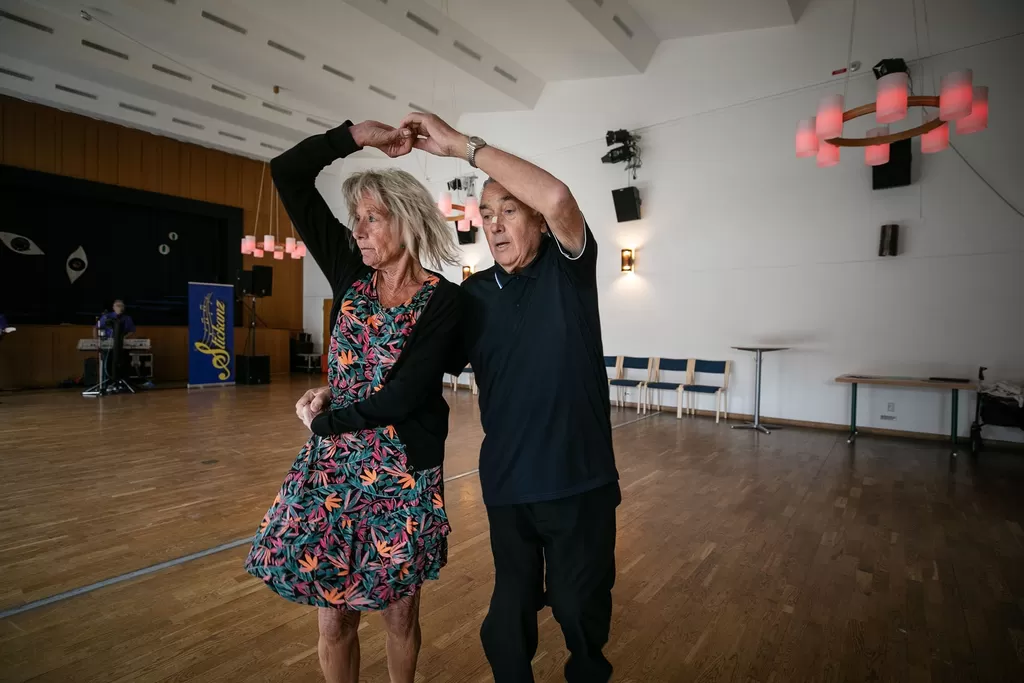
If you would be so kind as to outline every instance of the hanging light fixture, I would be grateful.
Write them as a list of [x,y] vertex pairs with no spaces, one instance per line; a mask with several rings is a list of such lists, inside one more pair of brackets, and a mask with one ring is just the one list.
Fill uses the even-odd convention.
[[255,248],[252,254],[255,258],[262,258],[264,255],[264,250],[259,248]]
[[796,134],[796,157],[801,158],[813,157],[817,155],[819,141],[816,132],[816,116],[811,118],[802,120],[798,123]]
[[283,249],[277,248],[273,253],[273,258],[276,260],[283,260],[285,257],[285,253]]
[[439,196],[438,207],[442,214],[446,216],[452,211],[453,206],[453,202],[451,193],[447,191],[442,191]]
[[470,232],[471,228],[471,222],[468,218],[463,218],[457,222],[457,231],[462,232]]
[[295,237],[287,237],[285,241],[285,252],[290,254],[294,253],[296,241]]
[[892,72],[877,80],[876,103],[876,121],[880,124],[886,124],[898,122],[906,117],[908,109],[908,99],[909,77],[907,72]]
[[840,160],[840,152],[839,147],[824,141],[819,144],[817,156],[817,165],[820,169],[834,166],[838,164]]
[[[921,136],[921,151],[925,154],[930,154],[939,152],[948,148],[949,144],[949,127],[948,123],[942,122],[941,124]],[[933,113],[927,116],[928,123],[940,121],[941,115]]]
[[[890,156],[890,149],[889,144],[885,144],[873,145],[865,147],[865,164],[872,166],[878,166],[888,163]],[[867,137],[879,137],[889,135],[889,126],[882,126],[868,130]]]
[[987,129],[989,113],[988,90],[988,86],[973,86],[973,100],[971,113],[966,117],[956,122],[956,134],[961,135],[971,134]]
[[465,216],[472,221],[475,219],[481,219],[479,201],[475,196],[468,196],[466,200],[465,199],[464,210]]
[[941,79],[940,90],[939,118],[943,121],[955,121],[965,118],[971,113],[973,100],[973,72],[969,69],[948,73]]
[[265,234],[263,241],[263,249],[266,251],[273,251],[275,246],[275,240],[274,235],[270,234]]
[[242,255],[251,254],[252,249],[249,246],[247,237],[243,237],[241,240],[241,251]]
[[300,257],[304,257],[307,255],[307,251],[305,243],[300,240],[296,242],[296,250],[299,254]]
[[843,117],[844,97],[841,93],[824,96],[820,101],[815,121],[817,138],[824,140],[841,136],[843,128]]

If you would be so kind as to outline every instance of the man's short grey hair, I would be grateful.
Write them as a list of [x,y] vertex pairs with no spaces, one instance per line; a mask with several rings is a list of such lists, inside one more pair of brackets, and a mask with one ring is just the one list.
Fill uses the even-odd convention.
[[343,182],[343,195],[352,221],[356,220],[358,202],[365,196],[384,207],[397,227],[403,244],[418,261],[437,269],[446,264],[457,265],[459,261],[453,233],[428,190],[410,173],[397,169],[380,169],[355,173]]

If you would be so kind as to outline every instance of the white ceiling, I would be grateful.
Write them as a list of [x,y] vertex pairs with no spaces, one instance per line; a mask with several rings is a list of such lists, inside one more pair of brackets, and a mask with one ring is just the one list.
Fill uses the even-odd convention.
[[793,23],[791,3],[807,4],[803,0],[431,0],[0,0],[0,92],[263,159],[293,142],[347,119],[397,121],[412,108],[429,109],[453,121],[464,113],[532,109],[547,82],[643,73],[660,39]]

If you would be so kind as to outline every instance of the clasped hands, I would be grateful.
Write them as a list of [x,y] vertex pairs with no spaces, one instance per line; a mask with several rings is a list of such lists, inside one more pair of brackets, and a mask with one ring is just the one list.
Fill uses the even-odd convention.
[[330,399],[330,386],[326,386],[307,390],[295,405],[296,414],[306,427],[311,429],[311,423],[316,416],[328,408]]
[[404,156],[416,148],[436,156],[465,158],[467,150],[468,137],[457,131],[436,115],[417,112],[413,112],[406,116],[397,127],[371,120],[364,121],[349,128],[355,142],[361,147],[375,147],[392,158]]

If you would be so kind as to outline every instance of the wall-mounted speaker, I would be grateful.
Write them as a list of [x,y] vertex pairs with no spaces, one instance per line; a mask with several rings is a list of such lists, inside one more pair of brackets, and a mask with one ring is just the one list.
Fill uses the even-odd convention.
[[641,200],[639,194],[638,188],[632,186],[613,190],[612,192],[615,209],[618,222],[625,222],[637,220],[641,218]]
[[462,245],[475,243],[478,228],[472,225],[469,231],[456,231],[458,244]]
[[881,225],[878,256],[882,257],[899,255],[899,224],[887,224],[882,226]]

